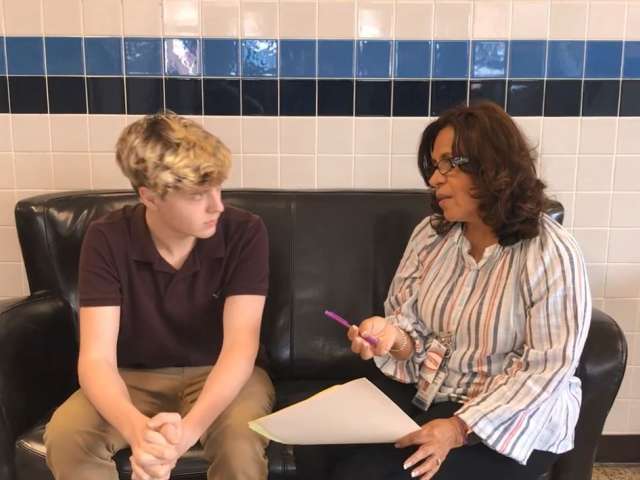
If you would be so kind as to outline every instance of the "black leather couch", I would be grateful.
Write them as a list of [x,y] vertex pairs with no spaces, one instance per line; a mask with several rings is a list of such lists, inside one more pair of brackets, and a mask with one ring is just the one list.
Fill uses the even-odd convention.
[[[288,405],[333,384],[361,376],[380,375],[371,362],[363,362],[349,351],[343,329],[321,315],[327,307],[354,321],[382,311],[385,295],[412,229],[429,211],[428,193],[415,191],[351,192],[228,191],[224,195],[226,203],[258,213],[267,224],[271,246],[271,283],[261,336],[277,391],[277,408]],[[16,221],[31,293],[29,297],[0,304],[0,480],[35,480],[52,478],[45,464],[42,440],[43,425],[53,410],[76,389],[77,330],[76,303],[77,263],[82,237],[90,221],[108,211],[136,201],[132,192],[82,192],[46,195],[20,201],[16,207]],[[583,405],[577,429],[576,448],[563,456],[545,477],[557,480],[589,480],[592,466],[603,424],[620,385],[626,365],[626,342],[621,331],[611,317],[594,309],[592,325],[578,372],[583,382]],[[293,447],[272,443],[269,448],[270,479],[294,478],[297,474]],[[180,461],[172,478],[205,479],[206,467],[195,450]],[[126,451],[116,457],[121,478],[131,478]],[[561,221],[562,207],[556,204],[551,213]]]

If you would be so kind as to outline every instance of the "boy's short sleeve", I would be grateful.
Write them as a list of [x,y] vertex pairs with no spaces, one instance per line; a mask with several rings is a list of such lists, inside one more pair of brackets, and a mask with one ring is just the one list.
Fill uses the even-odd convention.
[[122,301],[122,291],[113,250],[104,231],[96,223],[89,226],[83,241],[80,256],[78,294],[80,307],[95,306],[120,306]]
[[250,223],[238,247],[237,259],[231,269],[224,291],[225,296],[240,295],[267,295],[269,274],[269,247],[267,230],[262,220],[257,216]]

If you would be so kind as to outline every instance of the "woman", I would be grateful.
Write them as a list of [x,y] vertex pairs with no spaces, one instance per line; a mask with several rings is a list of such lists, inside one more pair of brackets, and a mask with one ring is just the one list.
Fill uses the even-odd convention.
[[[404,384],[416,384],[408,398],[392,394],[422,428],[398,440],[396,445],[358,447],[335,466],[334,478],[504,479],[536,478],[550,467],[560,453],[573,448],[574,431],[581,403],[581,381],[574,375],[589,328],[591,303],[584,262],[575,239],[543,211],[547,203],[543,184],[536,176],[535,161],[520,131],[506,113],[494,104],[484,103],[450,109],[424,130],[418,154],[420,173],[433,190],[433,214],[416,227],[393,280],[385,306],[385,317],[370,317],[348,331],[352,350],[364,359],[373,358],[384,375]],[[363,340],[364,334],[378,337],[376,347]]]

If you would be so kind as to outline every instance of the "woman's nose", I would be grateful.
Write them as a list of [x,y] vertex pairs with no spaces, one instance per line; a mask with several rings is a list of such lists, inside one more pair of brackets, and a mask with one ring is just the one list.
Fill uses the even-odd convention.
[[443,183],[445,179],[445,176],[436,168],[433,172],[431,176],[428,180],[428,184],[433,188],[435,188],[439,185]]

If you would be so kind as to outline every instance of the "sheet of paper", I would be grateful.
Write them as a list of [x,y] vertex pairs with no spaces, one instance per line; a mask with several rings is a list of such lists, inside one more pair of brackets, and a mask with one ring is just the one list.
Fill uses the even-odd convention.
[[366,378],[360,378],[344,384],[331,387],[305,400],[271,414],[249,422],[249,428],[272,440],[282,443],[296,445],[370,443],[391,443],[411,432],[416,430],[420,427],[390,399]]

